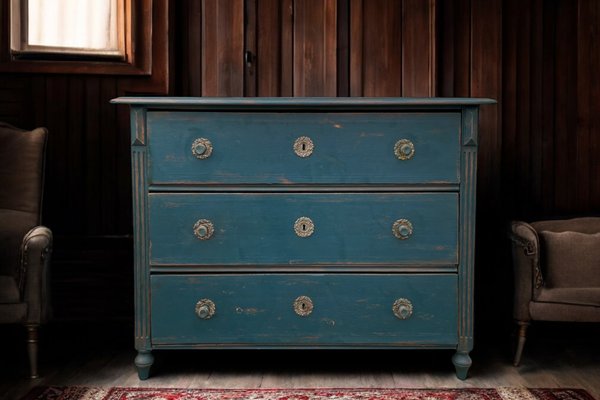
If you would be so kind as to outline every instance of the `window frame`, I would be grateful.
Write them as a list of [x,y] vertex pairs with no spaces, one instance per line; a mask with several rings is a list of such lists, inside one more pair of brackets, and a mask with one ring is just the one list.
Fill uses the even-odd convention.
[[[123,14],[125,29],[123,37],[124,55],[118,58],[112,57],[80,57],[80,59],[48,59],[29,57],[19,57],[11,52],[11,2],[7,1],[0,2],[0,23],[3,27],[0,31],[0,72],[37,73],[72,73],[126,75],[152,75],[153,19],[153,2],[161,3],[168,0],[123,0],[124,10]],[[154,29],[154,34],[168,35],[166,24],[156,24],[164,28],[161,33]]]

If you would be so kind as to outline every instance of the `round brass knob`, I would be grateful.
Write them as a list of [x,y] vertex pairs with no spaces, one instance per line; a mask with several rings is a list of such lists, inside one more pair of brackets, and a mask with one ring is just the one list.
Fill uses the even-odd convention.
[[314,232],[315,227],[313,222],[310,218],[306,217],[300,217],[295,221],[294,226],[294,230],[297,236],[302,237],[307,237],[311,236]]
[[403,298],[398,298],[393,304],[392,309],[395,316],[400,319],[403,320],[410,318],[413,312],[413,306],[411,301],[407,299]]
[[195,312],[198,318],[206,320],[212,318],[216,312],[216,308],[215,304],[212,300],[208,299],[200,299],[196,304],[195,308]]
[[392,231],[395,237],[399,239],[404,240],[408,239],[413,233],[413,225],[409,220],[405,219],[400,219],[395,221],[392,228]]
[[414,145],[410,140],[406,139],[401,139],[396,142],[394,148],[394,152],[397,158],[401,160],[407,160],[412,159],[415,153],[415,149]]
[[212,153],[213,149],[212,143],[208,139],[204,138],[197,138],[192,144],[192,152],[195,157],[199,159],[205,159],[209,157]]
[[312,300],[307,296],[299,296],[294,300],[293,306],[295,313],[300,316],[305,317],[311,314],[314,308]]
[[214,227],[213,223],[209,220],[205,219],[200,219],[195,223],[193,228],[194,234],[198,239],[203,240],[207,240],[211,238],[214,232]]
[[297,156],[304,158],[309,156],[313,153],[314,147],[314,143],[309,137],[303,136],[296,139],[293,146],[294,151]]

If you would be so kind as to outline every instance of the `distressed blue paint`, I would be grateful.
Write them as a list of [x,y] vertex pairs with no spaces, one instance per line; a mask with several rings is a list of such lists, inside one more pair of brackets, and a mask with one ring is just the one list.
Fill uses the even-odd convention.
[[[151,263],[160,264],[232,265],[325,264],[361,263],[366,264],[457,264],[458,198],[457,193],[383,193],[379,194],[357,193],[312,194],[308,193],[232,193],[228,194],[202,193],[198,194],[151,194],[149,203],[150,223]],[[213,222],[216,231],[210,240],[198,240],[193,233],[193,224],[200,219],[207,219]],[[405,240],[397,239],[392,232],[393,222],[401,218],[410,220],[414,229],[413,235]],[[294,222],[301,216],[312,218],[316,229],[310,237],[298,237],[294,230]]]
[[[385,184],[404,183],[458,183],[460,159],[460,129],[461,119],[459,113],[298,113],[294,114],[209,112],[201,113],[179,112],[149,112],[147,119],[150,152],[152,159],[150,166],[150,181],[154,183],[267,184],[323,184],[380,183]],[[201,137],[210,140],[214,149],[210,157],[198,160],[191,152],[192,142]],[[394,153],[394,144],[401,139],[411,140],[415,147],[415,156],[409,160],[398,160]],[[293,152],[294,141],[301,136],[309,136],[315,145],[313,154],[303,159]]]
[[[153,344],[249,344],[376,345],[449,345],[457,342],[457,275],[315,275],[255,274],[251,275],[208,275],[204,276],[160,275],[152,277],[152,322]],[[408,298],[414,305],[413,315],[404,321],[393,315],[392,306],[397,298]],[[203,320],[194,315],[196,301],[205,298],[210,299],[216,304],[216,313],[211,319]],[[293,309],[293,300],[302,295],[310,297],[314,305],[313,313],[305,317],[298,316]]]
[[[132,160],[135,250],[136,365],[141,379],[147,379],[153,359],[151,350],[163,348],[399,348],[455,348],[454,362],[458,378],[465,379],[472,361],[468,355],[473,345],[473,319],[475,200],[478,106],[496,103],[491,99],[428,98],[137,98],[114,99],[115,104],[132,104]],[[413,300],[416,315],[406,321],[397,320],[391,313],[392,302],[400,296]],[[203,243],[193,237],[192,226],[200,218],[212,219],[216,226],[215,237]],[[217,315],[206,322],[194,316],[194,304],[201,298],[212,298],[217,304]],[[415,159],[399,162],[393,154],[394,143],[404,137],[416,143]],[[313,217],[317,232],[309,238],[297,238],[293,232],[293,222],[300,216]],[[206,160],[196,160],[191,153],[192,140],[201,136],[211,140],[214,154]],[[414,236],[403,242],[392,236],[391,225],[399,217],[413,221]],[[312,315],[305,318],[294,315],[291,302],[299,295],[311,296],[316,305]],[[314,154],[302,160],[293,153],[292,143],[299,136],[310,136],[315,144]]]

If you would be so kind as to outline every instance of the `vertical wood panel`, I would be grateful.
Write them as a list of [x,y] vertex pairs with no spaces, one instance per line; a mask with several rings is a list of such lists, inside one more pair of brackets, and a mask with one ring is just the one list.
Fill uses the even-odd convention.
[[493,312],[486,312],[478,317],[481,322],[490,326],[499,318],[504,319],[510,312],[511,297],[492,289],[508,284],[506,270],[495,266],[505,255],[498,244],[505,242],[501,186],[502,177],[501,162],[502,140],[502,123],[501,119],[502,97],[502,0],[471,0],[471,36],[470,95],[474,97],[490,97],[498,100],[498,104],[493,106],[482,106],[479,115],[479,140],[477,198],[477,264],[480,270],[487,270],[482,274],[477,276],[477,287],[489,289],[481,291],[476,302],[499,305]]
[[482,106],[480,114],[480,133],[481,131],[479,154],[479,180],[481,197],[485,199],[485,205],[499,205],[501,137],[501,91],[502,78],[501,74],[502,50],[501,0],[472,0],[471,78],[471,90],[470,95],[474,97],[491,97],[500,101],[497,106]]
[[257,0],[244,0],[244,8],[245,6],[244,16],[245,24],[243,33],[244,37],[244,96],[249,97],[253,97],[257,96],[257,67],[256,69],[257,57],[257,6],[258,8]]
[[576,23],[577,19],[577,2],[559,1],[557,12],[556,41],[555,78],[556,82],[555,103],[555,144],[554,150],[555,164],[555,208],[558,213],[566,213],[573,212],[576,189],[577,176],[573,173],[577,170],[576,157],[576,140],[573,135],[577,132],[576,96],[577,84],[577,48],[576,44],[577,34]]
[[293,74],[294,84],[294,96],[336,96],[337,88],[337,59],[336,55],[337,37],[337,0],[324,0],[317,2],[310,0],[294,0],[294,56]]
[[402,96],[402,5],[401,1],[392,2],[384,0],[353,0],[351,4],[351,61],[350,70],[351,82],[350,87],[352,96]]
[[[66,142],[66,149],[62,149],[66,161],[65,166],[67,170],[67,175],[62,178],[66,180],[68,190],[77,193],[82,193],[85,185],[85,173],[81,167],[84,163],[83,154],[81,150],[85,139],[85,123],[84,118],[86,105],[85,96],[84,79],[77,76],[69,76],[67,83],[67,115],[65,128],[68,139]],[[73,212],[77,215],[85,215],[85,211],[82,203],[79,199],[69,196],[68,212]],[[76,224],[74,227],[75,231],[83,231],[85,228],[83,219],[75,218]],[[107,141],[109,146],[116,152],[116,148],[111,141]],[[115,134],[113,129],[106,133],[109,137]],[[108,189],[108,192],[114,193],[115,191]],[[112,208],[109,203],[107,208]]]
[[294,7],[293,0],[281,0],[282,8],[281,7],[282,22],[281,29],[282,33],[281,46],[281,64],[281,96],[285,96],[290,97],[294,95]]
[[[593,31],[594,4],[583,0],[578,2],[577,17],[577,98],[577,116],[576,153],[577,171],[576,178],[577,210],[588,210],[590,203],[590,151],[589,153],[591,143],[590,139],[591,107],[591,79],[593,74],[599,74],[598,69],[591,71],[591,58]],[[595,109],[596,114],[600,109]]]
[[589,149],[591,154],[590,177],[590,199],[589,210],[600,210],[600,156],[600,118],[600,84],[600,52],[600,2],[593,0],[587,0],[590,4],[590,25],[589,29],[590,33],[590,71],[590,104],[590,138],[592,142]]
[[435,0],[402,0],[402,95],[407,97],[434,96],[436,88],[435,78],[436,74],[435,69],[436,65],[435,60],[436,54],[435,41]]
[[349,24],[350,20],[350,0],[337,0],[337,7],[338,10],[337,21],[337,97],[346,97],[350,95],[350,61],[349,57],[350,51],[350,28]]
[[[544,117],[543,110],[543,74],[541,73],[543,66],[543,6],[544,0],[533,0],[531,6],[531,59],[529,72],[531,79],[531,107],[530,138],[529,148],[531,160],[531,180],[530,185],[531,197],[531,203],[528,212],[538,218],[542,210],[542,189],[540,179],[535,179],[544,173],[543,166],[543,152],[541,151],[543,144],[543,136],[542,129]],[[503,127],[505,133],[507,128]]]
[[363,45],[364,41],[363,24],[363,0],[350,0],[350,67],[350,96],[363,96]]
[[543,13],[543,68],[541,72],[543,79],[543,96],[542,111],[545,117],[542,124],[542,168],[544,172],[539,178],[541,182],[541,191],[543,200],[542,207],[546,214],[550,214],[554,207],[555,201],[555,159],[554,155],[555,139],[554,123],[555,109],[555,86],[556,28],[556,20],[557,16],[556,7],[556,2],[544,2]]
[[244,64],[243,60],[244,42],[244,0],[204,0],[202,12],[202,96],[244,96]]
[[278,0],[258,0],[257,18],[259,22],[257,34],[257,96],[281,96],[281,91],[282,51],[281,46],[283,41],[282,22],[282,3]]
[[85,136],[85,144],[82,149],[86,162],[86,180],[83,198],[88,211],[85,215],[86,227],[86,232],[91,235],[97,226],[101,226],[101,216],[99,211],[102,203],[101,199],[97,192],[98,184],[101,178],[102,158],[101,150],[102,145],[101,141],[102,137],[100,133],[100,115],[98,111],[100,108],[100,78],[96,77],[91,77],[86,80],[85,94],[87,99],[87,106],[84,115],[87,125]]
[[502,93],[503,104],[502,121],[504,132],[502,136],[502,151],[503,157],[502,168],[503,188],[506,204],[510,209],[514,209],[518,196],[515,185],[521,169],[517,161],[517,129],[517,63],[518,59],[517,54],[519,14],[519,0],[507,0],[504,5],[503,29],[504,33],[503,38],[502,71],[503,76]]
[[293,96],[293,9],[292,0],[258,0],[256,11],[257,18],[256,53],[256,83],[258,96]]
[[181,82],[180,94],[187,96],[200,96],[202,93],[201,87],[202,77],[202,52],[199,46],[202,42],[202,2],[195,0],[187,0],[176,3],[180,8],[179,14],[182,28],[179,32],[179,41],[181,48],[181,62],[178,69],[178,77]]
[[[531,76],[530,65],[531,43],[531,34],[530,29],[531,15],[530,2],[521,2],[515,11],[517,35],[516,46],[516,94],[514,101],[516,109],[516,138],[515,142],[516,146],[513,151],[518,162],[518,170],[515,176],[515,188],[518,195],[518,208],[522,210],[521,215],[530,215],[531,201],[531,190],[534,183],[531,178],[531,152],[530,139],[532,135],[530,123],[530,97],[531,87],[530,82]],[[500,137],[501,132],[497,132]]]

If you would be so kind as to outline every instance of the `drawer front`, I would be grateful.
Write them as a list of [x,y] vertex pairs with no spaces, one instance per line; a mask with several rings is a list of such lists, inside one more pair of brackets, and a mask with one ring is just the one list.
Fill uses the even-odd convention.
[[[459,179],[459,141],[461,120],[460,113],[243,113],[221,112],[164,112],[154,111],[147,114],[150,162],[149,178],[151,183],[220,184],[345,184],[456,183]],[[202,142],[203,147],[194,156],[192,149],[194,142],[202,137],[211,143]],[[303,157],[296,154],[294,144],[299,137],[309,137],[312,143],[312,154],[308,155],[311,143],[299,141],[297,150]],[[408,141],[398,144],[398,153],[405,153],[403,161],[395,153],[396,143],[403,139]]]
[[156,193],[149,196],[151,263],[157,265],[171,264],[216,265],[287,265],[296,264],[324,265],[328,264],[343,265],[355,264],[370,265],[430,264],[449,265],[457,264],[458,208],[458,195],[454,193],[339,193],[331,194],[297,193],[204,193],[160,194]]
[[[263,344],[268,345],[332,345],[451,346],[457,344],[457,275],[276,275],[211,275],[207,276],[179,275],[155,275],[151,277],[152,303],[152,345],[198,344],[243,345]],[[395,312],[405,319],[396,316]]]

